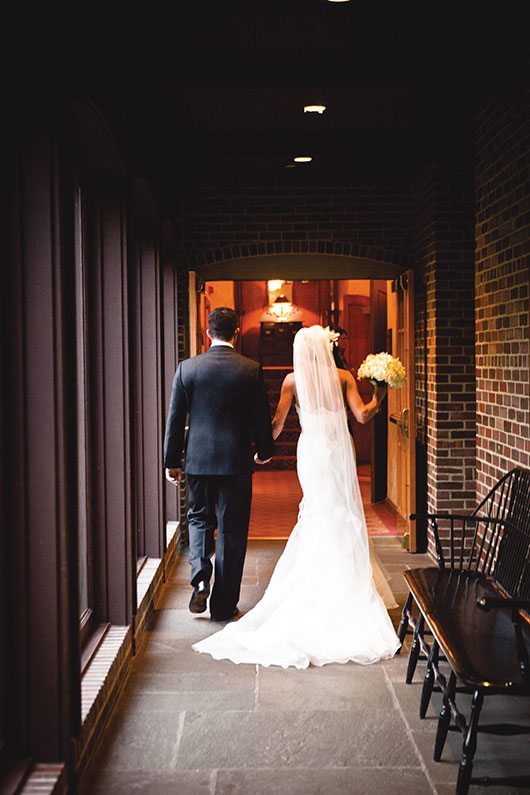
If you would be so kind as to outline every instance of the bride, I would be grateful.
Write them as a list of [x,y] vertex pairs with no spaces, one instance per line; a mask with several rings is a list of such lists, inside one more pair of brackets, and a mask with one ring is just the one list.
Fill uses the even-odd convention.
[[392,657],[400,646],[385,606],[396,606],[389,587],[370,548],[358,481],[352,440],[347,427],[345,400],[357,418],[363,423],[377,412],[381,396],[374,398],[374,406],[365,405],[359,396],[353,376],[349,371],[337,370],[333,357],[330,333],[319,325],[298,330],[294,340],[294,373],[286,376],[273,422],[273,436],[278,438],[294,398],[302,429],[297,448],[297,471],[303,493],[297,521],[262,598],[253,609],[215,634],[193,645],[194,650],[234,662],[302,668],[312,665],[353,662],[367,664]]

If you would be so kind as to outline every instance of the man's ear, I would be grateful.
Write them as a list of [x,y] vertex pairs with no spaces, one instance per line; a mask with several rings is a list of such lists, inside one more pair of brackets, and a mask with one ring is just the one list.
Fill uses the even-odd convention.
[[212,340],[212,337],[209,329],[206,329],[206,334],[209,339]]

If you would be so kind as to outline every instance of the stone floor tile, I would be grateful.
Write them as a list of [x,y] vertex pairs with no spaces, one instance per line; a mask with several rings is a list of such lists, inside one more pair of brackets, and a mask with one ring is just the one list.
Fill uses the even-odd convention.
[[160,596],[156,605],[156,610],[188,609],[190,598],[192,594],[192,588],[183,584],[175,584],[172,582],[167,584]]
[[150,771],[155,773],[168,772],[174,769],[181,736],[184,713],[163,709],[144,709],[140,712],[127,709],[127,700],[124,700],[105,735],[104,742],[92,763],[92,770],[117,771]]
[[212,792],[214,773],[210,771],[183,771],[173,772],[169,774],[156,771],[130,773],[122,771],[110,771],[93,774],[84,785],[81,791],[81,795],[98,795],[104,793],[115,795],[129,795],[129,793],[147,793],[151,795],[211,795]]
[[232,664],[232,669],[212,672],[200,669],[194,672],[171,671],[168,665],[165,669],[165,673],[157,671],[134,671],[131,675],[131,687],[139,688],[143,687],[153,690],[159,689],[173,692],[211,690],[223,690],[235,692],[241,690],[255,690],[255,666],[248,665],[236,666]]
[[[214,660],[210,655],[200,654],[192,649],[192,643],[191,639],[160,636],[152,632],[135,659],[134,670],[135,674],[156,675],[162,673],[195,673],[216,674],[233,673],[236,669],[232,662],[224,660]],[[253,673],[256,666],[245,666],[245,670],[249,670]],[[190,621],[194,620],[190,615]]]
[[127,707],[135,712],[138,716],[152,704],[162,701],[169,705],[174,712],[184,711],[217,712],[221,710],[253,710],[255,706],[255,694],[253,689],[215,689],[215,683],[210,682],[208,687],[204,689],[186,690],[165,690],[163,683],[157,682],[158,690],[146,690],[145,682],[132,681],[131,686],[130,700]]
[[248,586],[242,589],[241,596],[237,607],[244,613],[253,608],[262,597],[267,583],[263,583],[262,585]]
[[424,719],[419,718],[419,708],[422,685],[408,684],[398,681],[392,681],[391,685],[401,709],[409,727],[414,730],[421,731],[436,731],[438,722],[439,708],[437,707],[435,697],[432,698],[426,715]]
[[[400,654],[395,656],[390,660],[383,662],[383,665],[391,681],[405,682],[405,678],[408,664],[408,653],[404,648]],[[419,687],[421,693],[421,688],[423,681],[426,666],[426,662],[420,659],[418,662],[411,687]]]
[[219,770],[217,774],[215,795],[366,795],[370,793],[377,795],[386,791],[395,795],[420,795],[433,792],[425,776],[420,769],[386,768],[371,768],[349,767],[349,768],[317,770],[311,769],[297,769],[293,770],[282,768],[262,770]]
[[441,762],[436,762],[432,759],[434,747],[434,736],[432,732],[426,731],[412,731],[413,739],[421,755],[430,779],[436,784],[450,783],[455,784],[458,772],[458,764],[460,760],[460,751],[448,741],[446,744]]
[[260,667],[258,681],[258,701],[259,709],[272,710],[334,710],[357,709],[361,706],[371,709],[393,709],[392,696],[385,682],[384,671],[381,666],[358,666],[352,663],[344,665],[327,665],[323,673],[321,668],[309,668],[303,671],[293,670],[285,670],[272,667],[265,669]]
[[189,639],[191,644],[219,630],[223,626],[210,621],[209,611],[199,615],[193,615],[187,609],[157,610],[154,621],[150,627],[150,631],[160,637],[169,637],[185,639]]
[[[320,768],[358,766],[412,766],[418,763],[413,747],[403,728],[402,720],[395,710],[358,708],[350,711],[284,711],[231,712],[219,713],[213,721],[210,714],[186,713],[176,766],[188,769],[211,768],[288,767]],[[382,737],[391,738],[391,742],[383,742]]]

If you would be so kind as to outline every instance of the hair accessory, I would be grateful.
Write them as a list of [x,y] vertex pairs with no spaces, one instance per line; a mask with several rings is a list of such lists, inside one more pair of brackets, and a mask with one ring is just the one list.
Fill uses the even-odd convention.
[[329,342],[332,347],[337,345],[338,340],[340,336],[340,332],[332,331],[329,326],[325,328],[324,329],[324,330],[328,336],[329,340]]

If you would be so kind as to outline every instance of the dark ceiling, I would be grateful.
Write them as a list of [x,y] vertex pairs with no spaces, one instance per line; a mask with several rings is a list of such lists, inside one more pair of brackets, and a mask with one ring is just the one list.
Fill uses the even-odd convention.
[[[95,98],[104,108],[134,156],[149,169],[161,189],[168,191],[177,183],[242,179],[258,176],[264,179],[336,179],[343,176],[414,170],[431,157],[470,153],[474,110],[481,97],[505,83],[518,68],[525,45],[525,27],[506,5],[471,19],[464,16],[461,5],[366,4],[320,0],[191,0],[187,3],[176,1],[167,15],[151,5],[117,19],[88,5],[74,16],[32,21],[32,30],[10,42],[23,53],[18,58],[21,77],[31,84]],[[324,116],[312,117],[302,111],[305,103],[317,101],[328,105]],[[309,154],[315,158],[311,164],[285,170],[295,154]]]

